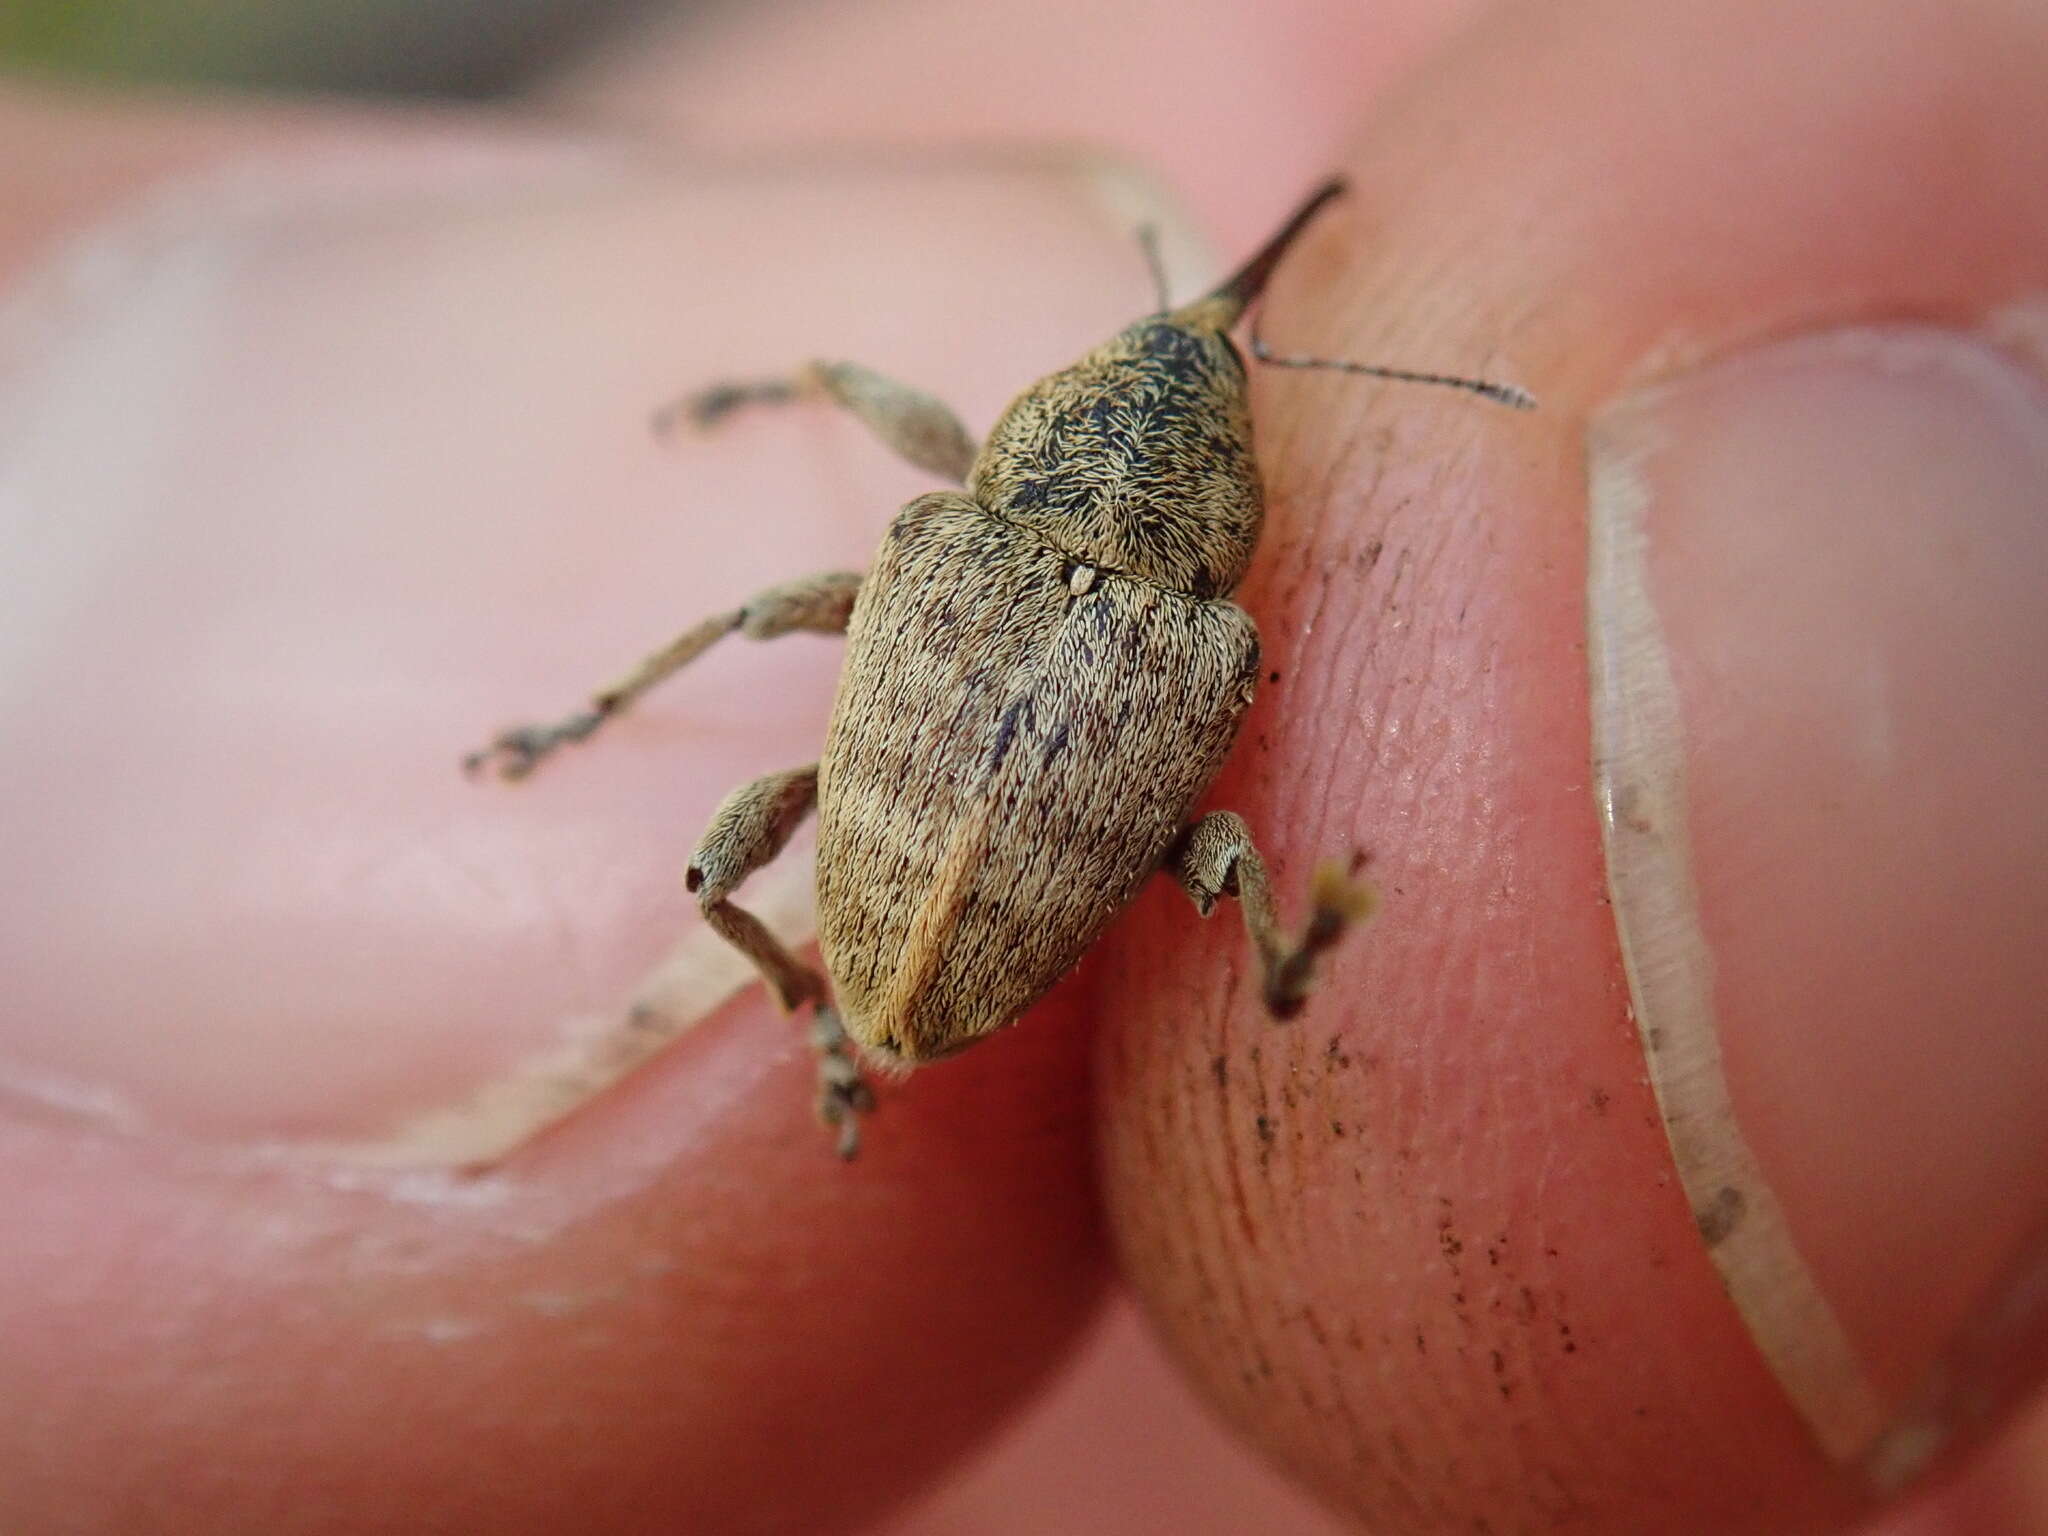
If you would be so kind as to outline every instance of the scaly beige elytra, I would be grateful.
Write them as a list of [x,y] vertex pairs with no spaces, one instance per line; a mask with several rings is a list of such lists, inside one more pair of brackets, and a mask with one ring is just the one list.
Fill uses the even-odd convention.
[[[1318,872],[1307,925],[1292,942],[1281,935],[1265,866],[1243,819],[1227,810],[1188,819],[1221,764],[1254,693],[1260,650],[1254,621],[1229,600],[1255,550],[1263,517],[1242,358],[1228,336],[1289,246],[1341,185],[1322,186],[1236,275],[1195,303],[1149,315],[1018,397],[979,448],[940,401],[852,364],[815,362],[794,379],[712,387],[684,399],[674,416],[707,427],[740,405],[820,394],[853,411],[904,458],[965,488],[920,496],[896,515],[867,574],[830,573],[784,584],[696,625],[562,722],[507,730],[465,764],[521,778],[555,747],[589,737],[601,723],[725,636],[844,631],[849,646],[821,760],[741,786],[715,812],[686,873],[708,924],[753,960],[787,1009],[814,1006],[821,1112],[845,1158],[858,1149],[858,1116],[874,1106],[852,1052],[887,1070],[955,1054],[1015,1020],[1069,969],[1155,870],[1171,873],[1206,916],[1220,895],[1236,896],[1263,970],[1265,1006],[1289,1018],[1307,996],[1314,959],[1371,908],[1370,888],[1332,866]],[[819,817],[816,882],[821,947],[831,986],[730,897],[814,809]],[[1266,353],[1264,361],[1461,385],[1517,406],[1528,400],[1508,386]]]

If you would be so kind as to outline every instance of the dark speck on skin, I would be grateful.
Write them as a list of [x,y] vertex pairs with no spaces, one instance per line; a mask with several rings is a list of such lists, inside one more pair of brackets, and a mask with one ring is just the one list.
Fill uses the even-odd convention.
[[1716,1194],[1711,1204],[1696,1211],[1696,1220],[1701,1236],[1710,1248],[1724,1241],[1739,1225],[1746,1211],[1746,1201],[1741,1191],[1731,1186],[1723,1186]]

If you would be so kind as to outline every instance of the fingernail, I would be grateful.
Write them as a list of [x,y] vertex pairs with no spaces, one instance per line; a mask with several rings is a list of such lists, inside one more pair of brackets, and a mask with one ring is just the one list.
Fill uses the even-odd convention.
[[[892,511],[927,482],[823,412],[747,422],[717,440],[663,447],[644,431],[649,409],[695,381],[769,374],[819,354],[860,358],[952,394],[970,421],[1147,301],[1144,261],[1113,201],[1138,195],[1094,162],[690,173],[601,147],[366,142],[330,158],[275,160],[168,189],[73,242],[0,300],[0,972],[0,1108],[240,1149],[254,1144],[362,1163],[463,1166],[499,1156],[619,1080],[756,979],[702,927],[681,882],[693,838],[731,785],[818,754],[838,659],[828,646],[731,646],[517,788],[465,779],[459,761],[504,725],[555,718],[684,626],[792,574],[864,564]],[[748,881],[746,903],[795,945],[811,937],[808,872],[801,850]],[[744,1075],[806,1048],[793,1030],[731,1052],[730,1082],[692,1058],[692,1104],[733,1101]],[[1027,227],[1039,244],[1011,270],[988,269]],[[840,251],[819,283],[818,239]]]
[[1921,1379],[1921,1383],[1862,1460],[1873,1486],[1887,1494],[1899,1491],[1938,1462],[1994,1436],[2005,1417],[2034,1395],[2043,1361],[2048,1359],[2048,1227],[2043,1228],[2009,1265]]
[[1603,415],[1592,440],[1589,612],[1595,740],[1609,876],[1639,1026],[1678,1167],[1705,1241],[1760,1349],[1830,1455],[1865,1457],[1926,1398],[1926,1383],[1979,1317],[2008,1308],[2013,1264],[2048,1216],[2048,799],[2040,787],[2048,750],[2048,386],[2022,356],[1958,331],[1901,326],[1819,334],[1764,346],[1638,393]]

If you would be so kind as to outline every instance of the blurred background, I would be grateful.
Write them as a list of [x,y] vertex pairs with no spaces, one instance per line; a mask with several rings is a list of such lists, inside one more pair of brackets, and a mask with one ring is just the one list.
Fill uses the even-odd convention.
[[246,87],[477,99],[511,92],[641,15],[714,9],[719,1],[665,0],[7,0],[0,4],[0,69],[143,82],[199,82]]

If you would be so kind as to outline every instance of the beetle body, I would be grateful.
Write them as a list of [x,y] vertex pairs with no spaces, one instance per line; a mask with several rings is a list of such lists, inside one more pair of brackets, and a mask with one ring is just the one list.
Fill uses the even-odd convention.
[[[829,573],[782,585],[696,625],[562,722],[507,731],[468,761],[518,778],[555,747],[576,740],[729,633],[764,639],[799,630],[848,633],[849,647],[820,762],[764,776],[727,796],[693,854],[687,880],[713,930],[750,956],[787,1007],[815,1004],[822,1117],[839,1128],[841,1155],[853,1155],[858,1114],[874,1103],[851,1052],[890,1068],[952,1055],[1016,1019],[1077,960],[1152,872],[1171,873],[1205,914],[1221,895],[1238,897],[1274,1016],[1288,1017],[1306,996],[1312,963],[1369,904],[1367,888],[1334,871],[1319,877],[1310,921],[1296,940],[1281,938],[1265,866],[1242,819],[1226,811],[1189,819],[1223,760],[1254,693],[1260,647],[1252,619],[1229,600],[1256,548],[1263,514],[1242,359],[1228,335],[1295,237],[1339,187],[1325,185],[1242,269],[1203,300],[1144,318],[1017,397],[979,448],[938,400],[849,363],[817,363],[795,378],[711,388],[685,400],[676,415],[708,426],[739,404],[821,393],[853,411],[903,456],[963,486],[915,499],[894,518],[868,573]],[[817,880],[820,939],[831,988],[731,896],[814,807],[820,815]]]
[[1249,615],[1217,595],[1233,588],[1256,542],[1261,507],[1240,358],[1200,309],[1142,321],[1023,394],[1001,417],[969,474],[969,495],[939,493],[914,500],[894,519],[852,611],[846,662],[819,772],[819,922],[823,953],[847,1031],[868,1056],[912,1065],[953,1052],[1013,1020],[1076,962],[1158,863],[1222,761],[1253,691],[1260,647]]

